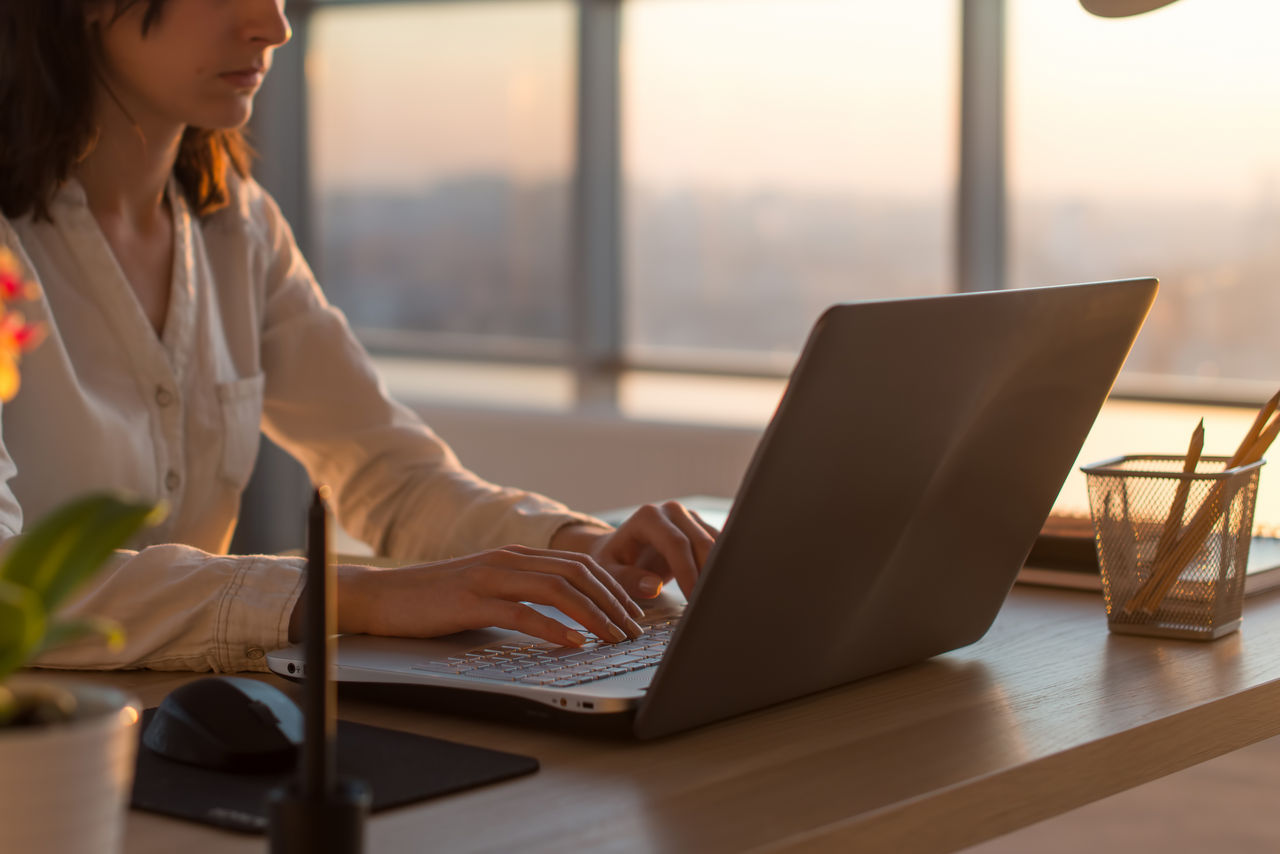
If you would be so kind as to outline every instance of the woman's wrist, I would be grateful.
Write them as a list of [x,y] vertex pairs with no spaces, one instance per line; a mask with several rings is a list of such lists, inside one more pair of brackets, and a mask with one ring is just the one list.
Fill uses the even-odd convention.
[[370,614],[374,607],[375,585],[370,583],[379,570],[371,567],[360,565],[341,564],[334,567],[337,593],[337,613],[338,633],[357,634],[367,633],[371,624]]
[[602,527],[597,524],[574,521],[561,526],[552,536],[549,546],[553,550],[589,553],[598,540],[609,533],[611,529]]
[[[365,633],[370,624],[368,616],[371,608],[372,594],[368,580],[377,570],[365,566],[344,564],[334,566],[335,589],[338,633]],[[300,642],[303,634],[305,614],[305,595],[299,597],[294,606],[289,625],[289,641],[295,643]]]

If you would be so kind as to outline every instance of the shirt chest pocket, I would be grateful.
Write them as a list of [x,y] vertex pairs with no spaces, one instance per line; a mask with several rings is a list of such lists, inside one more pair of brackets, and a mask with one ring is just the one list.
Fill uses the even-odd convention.
[[219,406],[223,444],[219,470],[222,477],[239,486],[246,484],[252,472],[259,446],[260,429],[263,405],[264,377],[259,375],[217,384],[216,388]]

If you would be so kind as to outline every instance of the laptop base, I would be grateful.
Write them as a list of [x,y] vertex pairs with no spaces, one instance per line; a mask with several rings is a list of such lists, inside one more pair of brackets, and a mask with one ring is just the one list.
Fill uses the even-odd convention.
[[[337,684],[339,697],[376,702],[471,718],[521,724],[580,735],[614,738],[633,738],[634,709],[623,712],[588,714],[556,709],[543,703],[511,695],[469,690],[455,686],[441,686],[417,684],[348,681]],[[301,684],[301,680],[292,678],[288,680]]]

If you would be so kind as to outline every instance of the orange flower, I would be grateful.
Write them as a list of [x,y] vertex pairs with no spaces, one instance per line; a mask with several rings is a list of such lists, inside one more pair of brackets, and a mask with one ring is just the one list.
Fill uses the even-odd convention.
[[18,274],[18,269],[16,259],[11,251],[4,247],[0,247],[0,303],[16,298],[25,291],[24,282]]
[[0,401],[7,402],[13,399],[20,386],[20,376],[16,358],[7,352],[0,352]]
[[27,323],[23,315],[8,308],[8,302],[17,299],[31,299],[35,292],[34,285],[27,283],[20,274],[16,258],[10,250],[0,246],[0,401],[7,402],[13,399],[20,387],[19,361],[22,355],[38,346],[43,339],[45,332],[43,325]]

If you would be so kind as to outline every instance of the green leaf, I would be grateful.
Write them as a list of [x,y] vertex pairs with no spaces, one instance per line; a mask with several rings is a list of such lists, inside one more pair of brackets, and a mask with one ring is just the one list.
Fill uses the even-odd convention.
[[96,496],[63,505],[47,516],[37,525],[28,528],[14,543],[0,567],[0,577],[32,589],[44,568],[49,554],[57,549],[60,541],[66,539],[64,532],[70,527],[81,524],[95,512]]
[[66,557],[65,562],[47,578],[42,594],[46,609],[51,612],[78,586],[98,570],[114,551],[124,546],[141,528],[159,521],[167,511],[163,505],[128,502],[106,495],[93,518],[81,528],[73,549]]
[[88,635],[94,634],[101,635],[110,650],[117,651],[122,648],[125,640],[124,632],[120,623],[111,618],[90,618],[57,621],[49,624],[34,654],[37,656],[42,653]]
[[0,680],[25,663],[39,645],[45,630],[44,610],[38,596],[28,588],[0,579]]
[[65,505],[38,522],[19,538],[0,569],[0,577],[28,586],[40,597],[46,612],[52,612],[69,593],[99,568],[115,550],[121,547],[141,528],[162,518],[165,511],[163,505],[126,501],[107,492],[87,496]]

